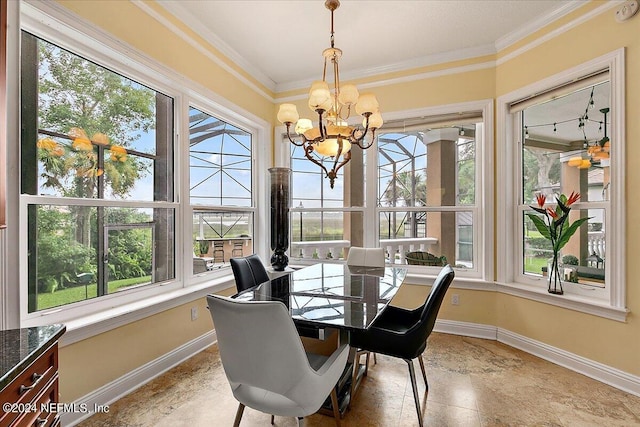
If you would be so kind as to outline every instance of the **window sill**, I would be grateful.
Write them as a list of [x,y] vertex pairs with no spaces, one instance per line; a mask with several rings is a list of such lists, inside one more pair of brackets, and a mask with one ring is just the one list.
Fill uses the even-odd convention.
[[[496,291],[497,289],[496,285],[492,282],[488,282],[484,280],[466,277],[456,276],[450,287],[452,288],[485,291]],[[431,286],[437,275],[414,273],[409,272],[405,280],[406,283],[413,285],[418,285]]]
[[94,314],[63,322],[68,329],[61,339],[60,346],[62,347],[90,338],[94,336],[182,305],[203,297],[210,293],[218,292],[233,286],[233,276],[229,274],[212,280],[167,292],[156,296],[98,312]]
[[626,318],[629,310],[625,308],[614,307],[605,303],[577,295],[568,294],[558,295],[550,294],[546,290],[539,287],[523,284],[501,283],[496,283],[496,288],[499,292],[540,302],[593,315],[621,322],[626,322]]

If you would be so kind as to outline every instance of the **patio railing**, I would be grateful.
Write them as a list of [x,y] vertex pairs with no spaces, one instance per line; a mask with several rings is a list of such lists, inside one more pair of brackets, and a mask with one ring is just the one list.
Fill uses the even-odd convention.
[[600,258],[605,259],[605,231],[589,231],[588,234],[588,250],[590,255],[595,254],[599,256]]
[[[348,240],[330,240],[328,241],[314,241],[292,242],[290,257],[295,258],[310,259],[314,258],[321,259],[340,259],[345,257],[345,248],[349,248],[352,243]],[[427,251],[430,246],[438,242],[438,238],[428,237],[423,238],[380,239],[380,247],[385,249],[389,262],[405,264],[405,252],[418,250],[423,251]]]

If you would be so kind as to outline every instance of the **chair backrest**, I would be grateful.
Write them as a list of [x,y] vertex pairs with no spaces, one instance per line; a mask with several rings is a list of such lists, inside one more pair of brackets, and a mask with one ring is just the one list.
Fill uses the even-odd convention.
[[[234,392],[243,385],[256,388],[283,396],[293,393],[300,382],[313,371],[310,365],[303,346],[292,319],[283,303],[276,301],[241,301],[217,295],[207,295],[207,301],[216,332],[221,359],[225,373]],[[296,396],[291,396],[292,401]]]
[[438,313],[446,293],[455,276],[455,274],[451,266],[447,264],[440,271],[432,286],[431,290],[423,307],[418,327],[419,331],[418,335],[424,336],[423,341],[430,335],[434,327]]
[[237,291],[240,292],[271,280],[259,256],[255,254],[244,257],[231,258],[230,262],[236,283]]
[[347,265],[353,266],[374,267],[385,267],[385,257],[383,248],[373,248],[351,247],[350,246],[347,258]]

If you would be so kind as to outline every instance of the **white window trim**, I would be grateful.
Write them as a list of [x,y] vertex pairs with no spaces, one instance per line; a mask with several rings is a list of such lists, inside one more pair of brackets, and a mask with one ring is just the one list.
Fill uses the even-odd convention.
[[[625,78],[625,49],[621,48],[565,71],[531,84],[499,97],[497,101],[497,200],[497,243],[497,284],[500,291],[510,294],[619,321],[625,321],[628,311],[626,307],[626,287],[625,184]],[[610,197],[611,213],[607,219],[607,234],[612,237],[607,238],[607,269],[606,273],[607,293],[603,299],[568,293],[560,296],[547,293],[545,280],[536,285],[519,281],[515,266],[519,264],[513,256],[519,256],[518,247],[520,248],[517,213],[515,208],[518,198],[516,180],[516,163],[519,156],[517,145],[513,143],[517,122],[515,115],[509,113],[509,104],[532,94],[539,93],[549,88],[562,85],[607,67],[610,73],[612,122],[610,138],[618,142],[611,154],[612,167]]]
[[[190,193],[189,186],[190,180],[189,151],[189,133],[188,128],[190,107],[196,108],[203,112],[237,127],[250,133],[252,144],[252,204],[248,207],[220,206],[202,206],[203,209],[209,209],[221,212],[247,212],[253,215],[253,249],[263,260],[270,259],[269,240],[258,236],[267,236],[268,231],[267,222],[267,200],[268,180],[263,179],[267,172],[270,157],[270,153],[266,128],[256,126],[237,114],[226,111],[201,94],[191,92],[188,101],[181,106],[181,125],[187,126],[180,139],[180,147],[187,147],[184,153],[180,152],[182,167],[181,181],[183,185],[181,191],[184,195],[183,212],[184,218],[193,218],[194,205],[190,205]],[[193,264],[185,270],[186,281],[190,284],[198,284],[221,275],[228,275],[230,266],[226,266],[216,271],[193,275]],[[188,259],[193,256],[193,241],[185,238],[183,244],[184,258]],[[191,221],[183,221],[182,236],[191,236],[193,231]]]
[[[456,283],[461,279],[467,280],[472,288],[477,283],[482,283],[481,287],[485,289],[485,284],[493,281],[494,250],[493,202],[494,198],[493,187],[493,165],[494,105],[492,99],[488,99],[416,109],[385,113],[383,118],[388,121],[403,120],[411,120],[416,118],[477,111],[481,111],[483,117],[481,130],[482,134],[477,140],[481,143],[476,144],[476,177],[477,201],[475,207],[458,206],[448,207],[429,207],[427,211],[472,211],[478,223],[474,228],[474,242],[479,242],[474,248],[474,269],[456,269]],[[370,206],[366,208],[372,210],[376,221],[381,211],[398,210],[406,211],[406,208],[395,208]],[[409,266],[409,270],[417,277],[421,276],[424,268]],[[373,181],[377,183],[377,161],[373,171]],[[372,179],[368,169],[367,183]],[[377,194],[377,188],[373,197],[374,201]],[[380,130],[384,132],[384,127]]]
[[[158,90],[174,99],[174,124],[175,176],[184,185],[175,187],[175,202],[153,202],[153,207],[176,207],[176,278],[157,285],[135,289],[125,293],[115,294],[29,314],[26,305],[26,287],[21,286],[19,292],[12,292],[6,285],[1,296],[12,311],[4,314],[4,327],[24,327],[55,323],[66,323],[67,331],[64,345],[113,329],[194,300],[207,294],[227,288],[233,284],[230,269],[223,269],[215,274],[191,276],[191,268],[192,250],[191,229],[185,235],[184,226],[191,210],[188,194],[188,155],[183,151],[188,150],[188,102],[204,105],[216,116],[251,132],[253,148],[257,150],[253,166],[255,200],[253,204],[254,217],[255,251],[264,254],[269,253],[264,235],[266,229],[266,184],[263,179],[270,157],[270,123],[239,107],[196,82],[191,81],[132,47],[116,39],[54,2],[17,3],[11,17],[18,17],[15,27],[18,35],[24,30],[78,54],[108,66],[111,70],[122,73],[132,79]],[[8,183],[13,189],[8,195],[19,209],[8,210],[9,223],[14,225],[10,234],[20,241],[19,248],[12,254],[5,265],[19,265],[17,274],[8,275],[8,281],[26,284],[26,245],[23,238],[26,227],[22,210],[33,196],[20,196],[18,167],[8,171]],[[9,38],[8,53],[17,52],[10,58],[19,58],[19,37]],[[17,66],[9,69],[8,82],[18,87],[19,71]],[[9,93],[9,104],[18,107],[20,94],[16,91]],[[9,121],[10,132],[18,134],[20,123]],[[114,203],[110,201],[88,200],[88,204]],[[190,262],[178,262],[180,254]],[[43,203],[45,199],[39,198],[38,202]],[[20,152],[16,144],[15,153]]]
[[[385,121],[400,120],[409,120],[422,117],[476,111],[482,111],[483,121],[481,143],[476,145],[476,183],[478,194],[476,207],[467,209],[461,206],[459,210],[472,210],[479,223],[474,228],[474,241],[479,243],[475,248],[476,266],[472,269],[459,269],[455,272],[460,279],[467,279],[471,287],[479,286],[484,289],[494,287],[488,283],[493,283],[494,249],[493,202],[494,198],[493,167],[494,104],[491,99],[384,113]],[[365,174],[367,181],[365,207],[328,208],[323,210],[352,211],[363,211],[366,223],[378,223],[380,211],[395,210],[408,211],[404,208],[376,207],[374,202],[377,197],[377,161],[366,163]],[[284,126],[275,127],[275,158],[278,165],[290,168],[290,144],[279,137],[287,132]],[[365,245],[377,247],[379,240],[378,226],[374,231],[365,235]],[[407,266],[414,277],[423,277],[425,268]],[[432,207],[429,211],[446,210],[455,210],[455,207]],[[377,141],[368,151],[377,152]],[[305,262],[300,260],[301,265]],[[384,127],[380,130],[384,132]]]

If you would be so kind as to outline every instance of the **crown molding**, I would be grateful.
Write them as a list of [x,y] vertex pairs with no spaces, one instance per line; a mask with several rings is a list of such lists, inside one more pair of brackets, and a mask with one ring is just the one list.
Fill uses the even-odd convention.
[[[566,32],[588,21],[598,15],[621,4],[624,0],[616,0],[612,1],[606,2],[600,6],[582,15],[562,26],[548,33],[525,45],[502,57],[498,58],[497,65],[500,65],[523,54],[528,51],[548,41],[553,39]],[[528,33],[532,34],[535,30]],[[561,18],[558,15],[556,19]],[[544,25],[548,25],[551,22],[549,22]]]
[[[485,45],[479,47],[469,48],[435,54],[412,59],[381,66],[364,68],[359,69],[346,72],[341,70],[341,81],[346,81],[380,76],[387,74],[404,71],[451,62],[496,54],[494,45]],[[308,79],[299,80],[292,82],[276,84],[276,90],[277,93],[308,88],[315,79],[313,78],[306,78]],[[383,85],[376,81],[371,87]],[[379,80],[381,81],[395,81],[396,79]],[[461,67],[457,67],[450,70],[454,70]],[[397,79],[403,79],[402,76]],[[366,85],[357,85],[363,87]],[[423,75],[428,73],[420,73]]]
[[[434,71],[410,75],[394,78],[385,79],[358,85],[358,89],[364,89],[403,83],[449,75],[496,67],[496,61],[488,61],[480,63]],[[301,94],[285,97],[276,97],[275,102],[278,103],[294,101],[308,98],[306,93],[301,93]]]
[[[157,4],[184,23],[188,22],[190,27],[203,38],[229,59],[236,64],[266,87],[272,91],[276,91],[277,87],[276,83],[260,69],[248,61],[220,37],[204,25],[199,22],[194,22],[191,15],[186,9],[184,5],[177,2],[157,2]],[[162,23],[191,44],[198,43],[162,17]],[[157,20],[158,14],[147,6],[140,0],[131,0],[137,4],[144,5],[143,11],[153,15]]]
[[586,3],[582,0],[572,0],[571,2],[563,6],[537,18],[531,21],[527,24],[508,34],[496,40],[495,45],[496,50],[500,51],[508,47],[530,35],[577,9]]
[[[184,32],[163,16],[151,8],[141,0],[131,0],[131,3],[138,7],[165,27],[229,73],[263,97],[273,102],[273,97],[228,64],[200,43]],[[265,82],[255,75],[255,70],[245,68],[233,58],[228,57],[234,62],[244,69],[248,73],[267,88],[271,90],[275,86],[273,81]],[[213,43],[210,44],[220,51],[227,56],[230,54],[224,52],[224,49]]]
[[[276,93],[276,99],[208,49],[206,45],[196,40],[141,0],[130,0],[131,2],[186,42],[265,98],[273,102],[295,99],[300,97],[277,98],[277,93],[305,89],[311,84],[314,79],[309,78],[283,83],[276,83],[260,69],[249,62],[217,35],[204,25],[197,23],[190,23],[194,30],[208,43],[265,87]],[[584,5],[583,0],[572,0],[571,2],[547,14],[532,21],[523,27],[499,39],[493,44],[424,56],[377,67],[369,67],[341,73],[343,81],[367,78],[372,78],[403,71],[495,54],[539,30]],[[429,78],[483,68],[488,64],[495,66],[504,63],[594,17],[624,2],[624,0],[609,1],[563,26],[494,61],[430,72],[395,78],[384,79],[358,86],[365,87],[374,87]],[[183,5],[174,3],[156,2],[165,10],[183,22],[190,22],[190,16]]]

